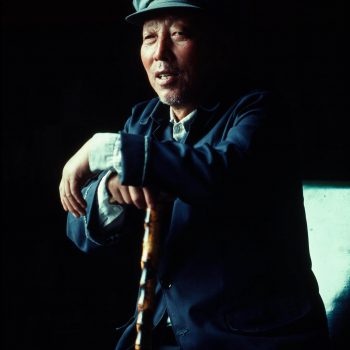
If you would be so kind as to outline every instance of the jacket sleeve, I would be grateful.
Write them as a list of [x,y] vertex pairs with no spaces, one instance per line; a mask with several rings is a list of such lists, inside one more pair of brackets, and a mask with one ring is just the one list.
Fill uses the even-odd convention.
[[224,195],[228,188],[238,187],[242,180],[246,181],[257,181],[263,183],[266,179],[277,178],[284,172],[285,166],[290,160],[290,153],[292,146],[290,142],[289,131],[285,124],[287,117],[287,110],[274,97],[262,92],[246,96],[237,105],[226,112],[226,125],[215,131],[216,125],[212,131],[215,135],[211,138],[204,136],[202,140],[193,145],[169,141],[160,142],[148,137],[126,133],[121,133],[123,176],[121,180],[124,185],[145,186],[155,186],[166,192],[171,193],[185,201],[191,203],[213,198],[219,195]]
[[[67,235],[81,251],[89,253],[94,251],[98,248],[110,246],[119,242],[122,237],[139,232],[142,224],[142,212],[131,206],[126,205],[121,215],[112,223],[106,227],[102,227],[99,223],[98,217],[97,198],[96,200],[98,186],[105,173],[104,171],[88,183],[82,190],[83,196],[87,204],[86,215],[78,218],[74,217],[71,213],[68,213],[67,220]],[[133,220],[129,220],[130,216],[132,216]]]

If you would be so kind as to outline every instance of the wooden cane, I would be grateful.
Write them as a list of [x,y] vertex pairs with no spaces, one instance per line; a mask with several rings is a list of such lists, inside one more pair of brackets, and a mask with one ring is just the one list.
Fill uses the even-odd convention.
[[137,307],[138,311],[136,326],[137,336],[136,334],[135,350],[152,350],[152,334],[154,305],[154,300],[156,281],[156,271],[158,260],[159,234],[160,228],[160,203],[156,209],[147,208],[144,223],[144,234],[142,246],[141,267],[141,274]]

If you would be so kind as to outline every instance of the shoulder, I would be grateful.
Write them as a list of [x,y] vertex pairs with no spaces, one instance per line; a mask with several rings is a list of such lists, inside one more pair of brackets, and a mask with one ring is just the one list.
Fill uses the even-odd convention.
[[254,89],[245,91],[238,94],[228,102],[231,107],[231,110],[236,117],[245,116],[248,114],[260,115],[262,119],[266,118],[270,120],[275,120],[275,118],[282,119],[279,117],[283,116],[282,120],[286,121],[290,119],[291,107],[285,98],[281,94],[274,90],[262,89]]
[[274,106],[281,103],[281,99],[275,91],[269,90],[255,89],[253,90],[245,91],[236,96],[234,104],[238,109],[243,109],[257,107],[265,108]]
[[132,107],[132,116],[138,116],[140,117],[144,115],[148,115],[152,113],[152,112],[159,103],[159,98],[153,98],[151,99],[142,101],[136,104]]

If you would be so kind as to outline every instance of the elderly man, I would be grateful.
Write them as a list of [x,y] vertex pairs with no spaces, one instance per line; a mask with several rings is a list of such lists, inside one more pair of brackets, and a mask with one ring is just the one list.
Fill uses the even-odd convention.
[[[156,206],[159,192],[168,194],[168,209],[163,218],[153,324],[153,349],[215,350],[282,349],[328,349],[327,320],[315,277],[311,269],[301,183],[298,177],[297,162],[287,109],[273,93],[261,90],[239,91],[240,82],[231,79],[224,85],[217,83],[225,81],[224,67],[212,64],[220,59],[218,43],[224,34],[212,8],[214,1],[170,1],[164,0],[136,1],[134,5],[136,12],[127,17],[127,21],[142,26],[141,59],[151,85],[158,97],[135,106],[123,130],[117,133],[95,134],[65,165],[60,186],[61,202],[68,215],[68,235],[80,249],[87,252],[109,246],[121,247],[124,238],[142,229],[143,209]],[[117,346],[117,350],[132,349],[135,339],[135,317],[126,326]]]

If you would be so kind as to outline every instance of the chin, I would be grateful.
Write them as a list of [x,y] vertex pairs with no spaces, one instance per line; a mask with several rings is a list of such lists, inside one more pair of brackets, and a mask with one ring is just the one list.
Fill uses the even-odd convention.
[[186,101],[184,94],[176,93],[167,93],[165,94],[160,94],[158,95],[162,103],[166,104],[170,106],[179,106],[183,105]]

